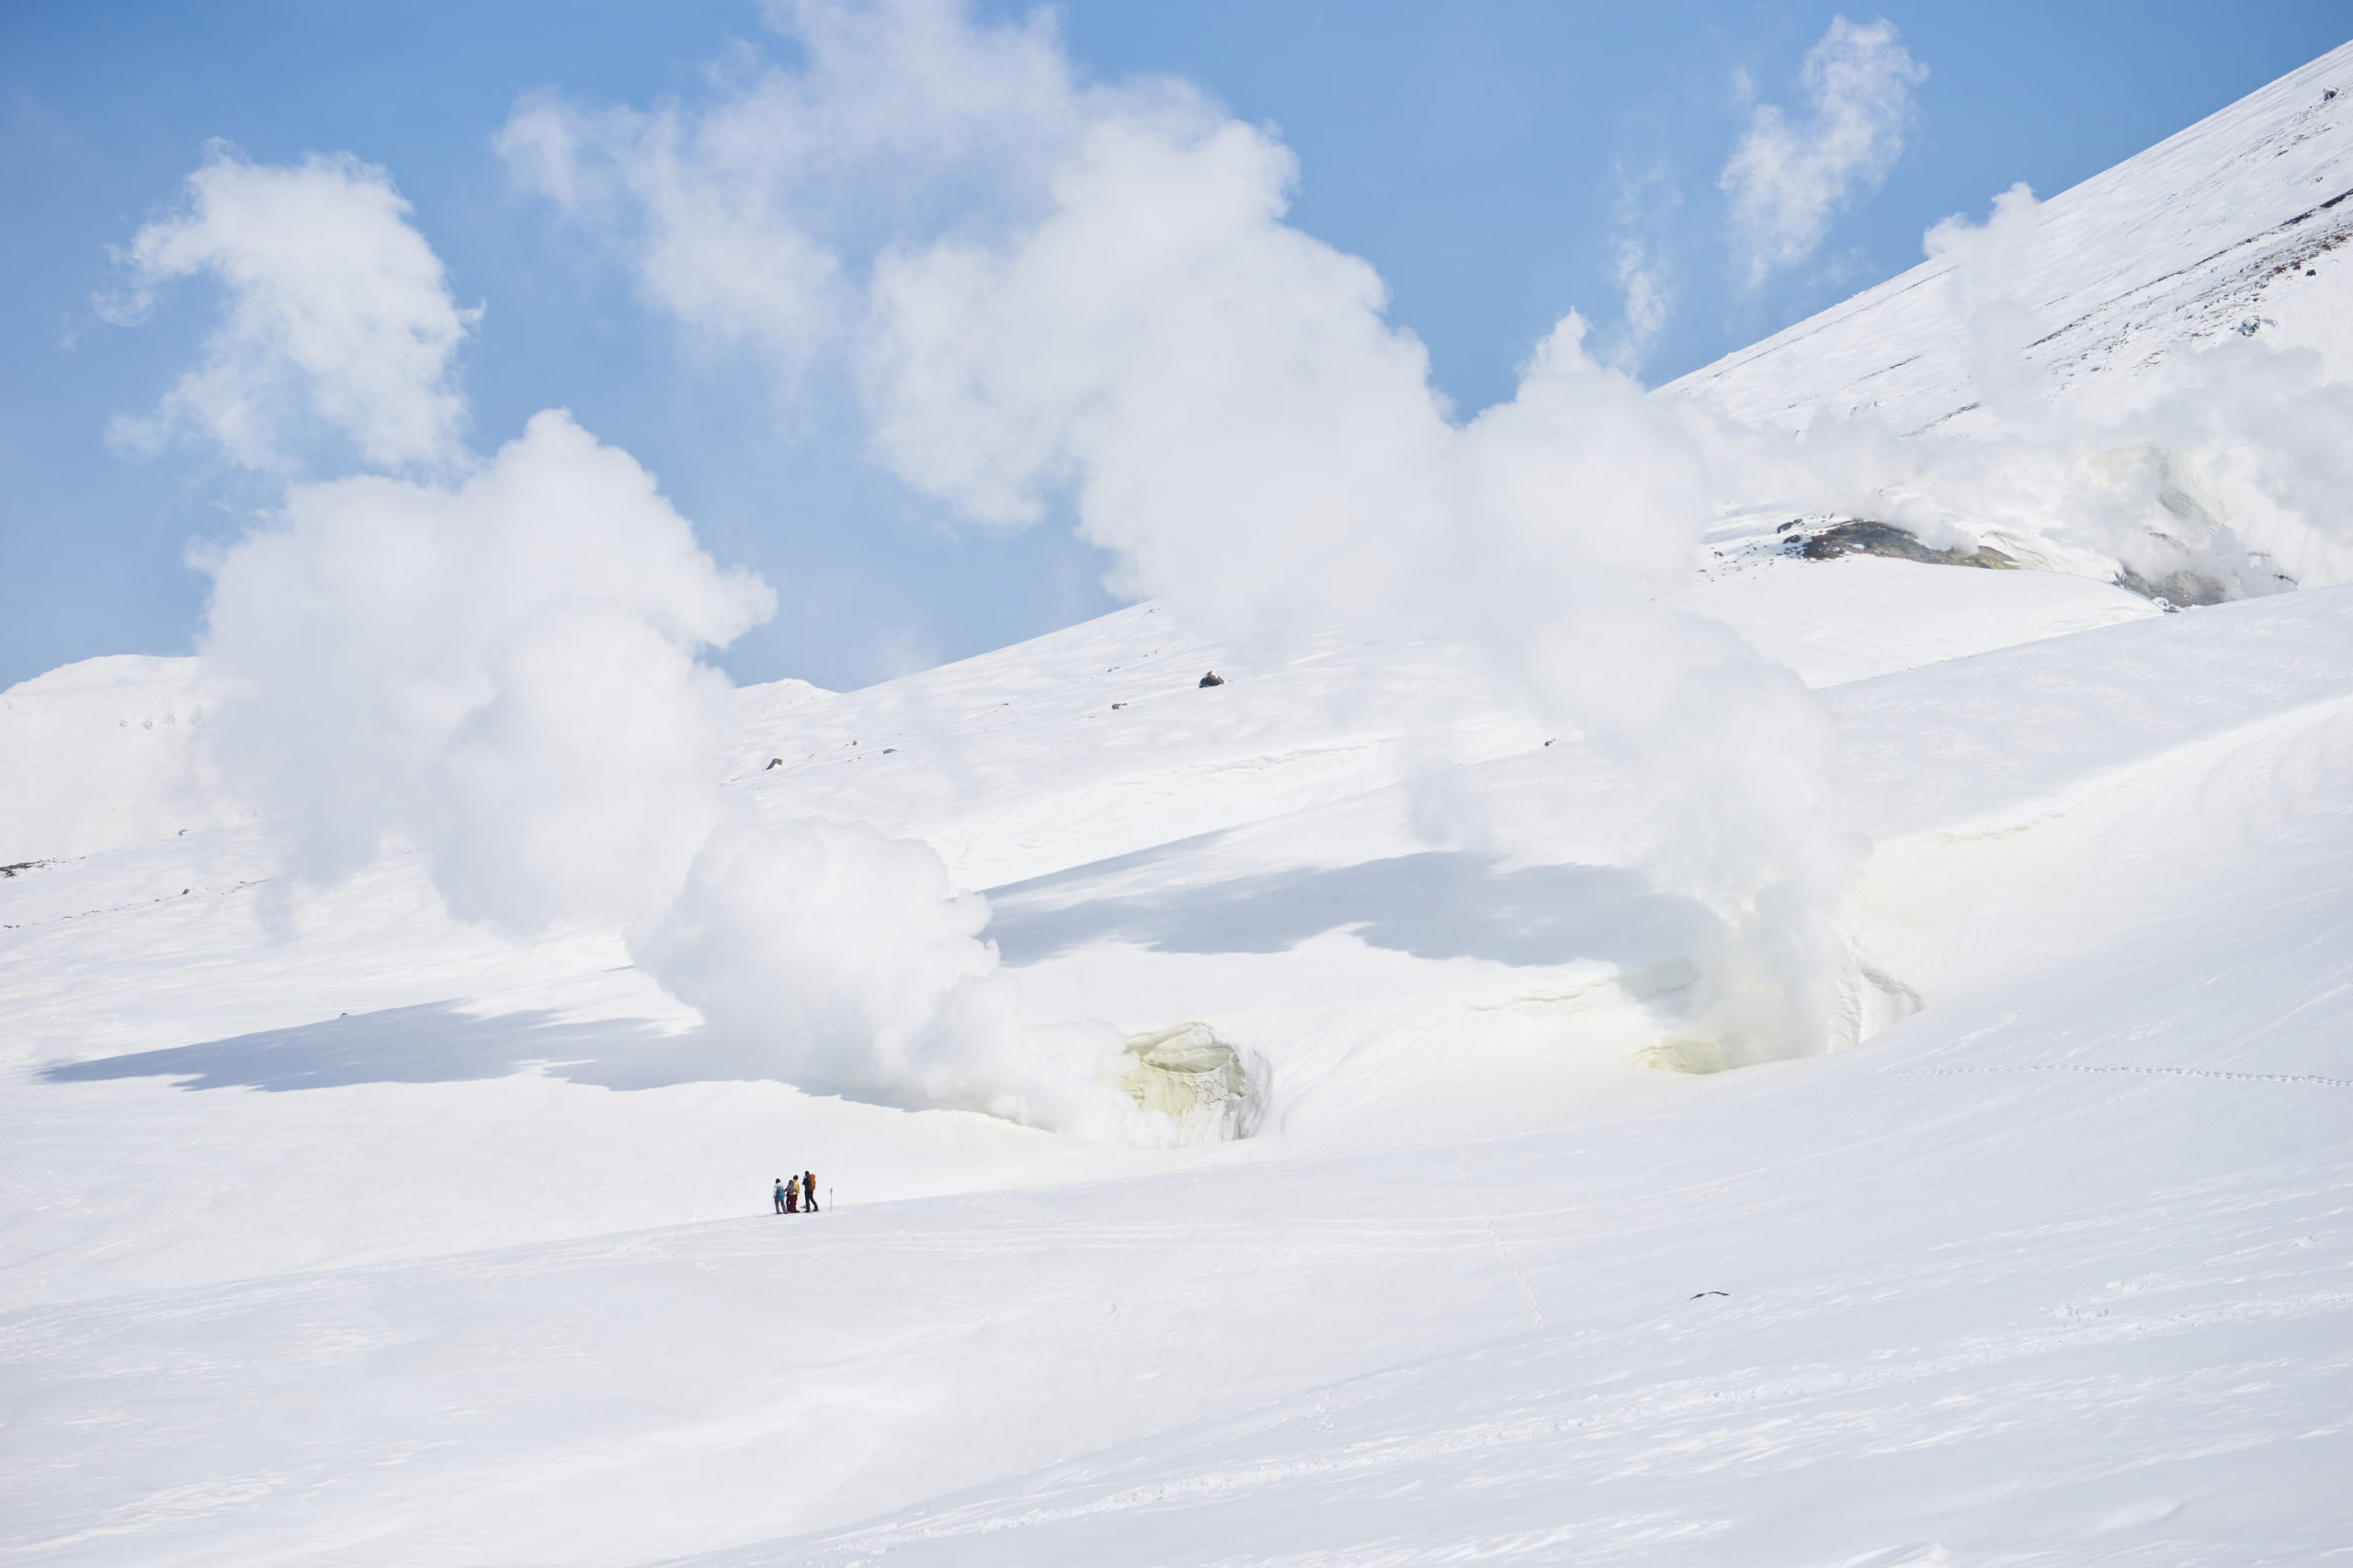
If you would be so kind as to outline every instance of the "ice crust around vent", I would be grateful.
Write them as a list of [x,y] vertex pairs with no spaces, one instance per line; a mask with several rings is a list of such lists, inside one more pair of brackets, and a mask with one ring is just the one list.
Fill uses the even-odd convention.
[[1130,1036],[1124,1048],[1138,1062],[1120,1076],[1120,1084],[1145,1109],[1164,1113],[1177,1124],[1183,1142],[1208,1142],[1247,1137],[1264,1108],[1266,1071],[1262,1062],[1255,1074],[1247,1070],[1243,1053],[1218,1039],[1209,1024],[1194,1022]]

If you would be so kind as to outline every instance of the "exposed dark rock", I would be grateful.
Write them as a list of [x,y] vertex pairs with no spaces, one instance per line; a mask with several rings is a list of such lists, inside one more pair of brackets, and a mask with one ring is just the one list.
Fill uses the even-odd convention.
[[1205,674],[1198,683],[1199,687],[1203,688],[1220,686],[1225,684],[1224,680],[1212,670]]
[[1833,525],[1816,531],[1792,535],[1784,548],[1807,560],[1826,560],[1857,553],[1871,554],[1930,563],[1995,570],[2018,569],[2019,562],[2006,554],[1985,546],[1969,552],[1928,548],[1909,531],[1894,526],[1865,520],[1851,520]]
[[2155,602],[2168,609],[2223,603],[2231,597],[2222,584],[2184,569],[2154,580],[2146,578],[2128,567],[2120,567],[2114,580],[2118,585]]
[[[1997,550],[1985,546],[1971,552],[1929,549],[1909,531],[1894,526],[1865,520],[1850,520],[1813,530],[1791,533],[1782,542],[1783,552],[1811,560],[1828,560],[1852,554],[1872,554],[1938,564],[2000,570],[2020,569],[2020,562]],[[2185,568],[2156,578],[2148,578],[2128,567],[2120,566],[2112,582],[2168,609],[2222,603],[2234,597],[2224,584]]]

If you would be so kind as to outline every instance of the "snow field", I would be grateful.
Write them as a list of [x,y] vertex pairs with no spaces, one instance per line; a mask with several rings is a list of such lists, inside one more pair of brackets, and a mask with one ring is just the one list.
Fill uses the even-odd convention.
[[[214,696],[194,660],[96,659],[0,692],[0,1554],[30,1564],[1165,1563],[2154,1564],[2318,1562],[2353,1550],[2353,607],[2320,506],[2244,514],[2310,554],[2305,591],[2172,614],[2103,580],[2122,557],[2035,510],[2116,454],[2019,437],[1974,301],[2050,318],[2024,352],[2062,401],[2156,397],[2199,345],[2242,332],[2320,355],[2207,360],[2188,403],[2308,437],[2311,474],[2336,472],[2335,390],[2290,393],[2352,351],[2343,49],[2071,193],[1949,233],[1940,258],[1670,389],[1767,421],[1853,413],[1961,438],[1913,481],[1991,506],[2076,575],[1772,557],[1779,502],[1744,494],[1676,598],[1796,669],[1837,722],[1833,815],[1869,851],[1836,921],[1885,1027],[1835,1055],[1711,1074],[1669,1071],[1718,917],[1646,873],[1690,812],[1665,779],[1496,687],[1558,653],[1313,634],[1218,645],[1154,605],[853,694],[788,681],[736,693],[716,792],[677,748],[655,780],[683,812],[872,829],[934,846],[958,888],[982,891],[1027,1023],[1139,1030],[1199,1020],[1264,1064],[1267,1115],[1247,1142],[1150,1151],[807,1092],[783,1081],[793,1041],[697,1028],[605,920],[524,941],[451,917],[423,852],[396,845],[330,887],[307,887],[207,762]],[[677,825],[597,773],[610,755],[591,727],[460,766],[407,682],[423,676],[453,722],[521,609],[494,605],[449,636],[396,607],[280,727],[280,782],[329,814],[380,784],[430,829],[438,790],[474,788],[518,834],[546,817]],[[698,602],[702,647],[750,613],[756,585],[715,572],[635,463],[551,415],[459,493],[366,480],[299,490],[344,580],[376,585],[374,505],[425,509],[460,562],[498,530],[526,565],[601,507],[668,553],[560,556],[596,583]],[[520,672],[555,694],[629,689],[658,718],[684,693],[723,732],[725,696],[675,647],[646,686],[574,604]],[[1778,755],[1740,721],[1811,715],[1770,679],[1737,687],[1763,707],[1650,715],[1684,766],[1746,787]],[[248,670],[341,631],[340,611],[295,628],[267,571],[238,591]],[[472,889],[517,897],[612,881],[575,833]],[[2214,494],[2145,442],[2132,495],[2188,522]],[[821,1216],[771,1215],[771,1177],[813,1168],[829,1199]],[[474,566],[460,581],[529,609],[531,573]],[[491,493],[523,464],[564,499],[519,509]],[[411,725],[400,779],[377,778],[385,716]],[[404,582],[437,615],[449,598],[427,560]],[[1363,430],[1338,420],[1310,446],[1342,460]],[[1676,691],[1617,650],[1628,690]],[[601,687],[565,662],[581,650],[617,664]]]
[[[1161,1153],[1098,1149],[958,1112],[909,1113],[703,1076],[690,1035],[597,937],[519,949],[447,921],[409,866],[269,912],[249,829],[222,829],[42,869],[2,883],[15,1061],[0,1153],[9,1185],[0,1509],[28,1562],[645,1562],[710,1551],[732,1562],[1440,1561],[1472,1549],[1504,1562],[2187,1562],[2307,1555],[2343,1537],[2347,1230],[2353,886],[2353,595],[2334,591],[2120,623],[1831,687],[1847,737],[1842,809],[1880,838],[1851,912],[1859,937],[1927,1007],[1848,1055],[1698,1079],[1627,1062],[1646,1017],[1631,984],[1683,928],[1577,849],[1621,838],[1641,812],[1574,737],[1512,737],[1505,716],[1450,759],[1387,743],[1380,685],[1442,694],[1443,656],[1324,651],[1199,692],[1190,657],[1136,700],[1176,715],[1165,773],[1101,678],[1143,611],[877,691],[821,699],[799,769],[812,799],[964,835],[961,864],[1032,872],[994,899],[1028,1006],[1199,1017],[1274,1060],[1274,1113],[1250,1142]],[[1560,824],[1557,863],[1511,866],[1414,835],[1429,776]],[[766,1213],[766,1180],[790,1164],[846,1192],[839,1211],[790,1222]],[[1969,593],[2028,576],[1881,562]],[[161,884],[202,870],[221,891],[206,904]],[[790,762],[737,787],[789,789]]]

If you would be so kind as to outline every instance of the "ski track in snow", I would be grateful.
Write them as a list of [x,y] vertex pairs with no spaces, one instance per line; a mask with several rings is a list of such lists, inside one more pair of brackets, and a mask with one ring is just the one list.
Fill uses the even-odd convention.
[[2063,1072],[2090,1074],[2124,1073],[2251,1082],[2291,1084],[2353,1088],[2353,1079],[2302,1074],[2241,1073],[2196,1068],[2142,1065],[2101,1065],[2073,1063],[2032,1063],[2015,1066],[1961,1068],[1898,1068],[1891,1071],[1918,1075],[1950,1076],[1996,1073]]

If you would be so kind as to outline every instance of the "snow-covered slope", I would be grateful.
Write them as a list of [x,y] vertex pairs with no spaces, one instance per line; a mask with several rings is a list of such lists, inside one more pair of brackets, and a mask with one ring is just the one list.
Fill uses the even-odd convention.
[[[1925,1009],[1849,1056],[1703,1079],[1631,1066],[1640,1016],[1611,981],[1672,952],[1677,915],[1607,871],[1628,802],[1605,759],[1471,711],[1450,752],[1407,745],[1402,717],[1455,689],[1428,651],[1327,649],[1201,690],[1205,650],[1147,608],[909,681],[811,701],[747,747],[740,786],[769,801],[939,834],[969,874],[1002,881],[996,933],[1039,1009],[1209,1018],[1275,1062],[1275,1108],[1252,1142],[1164,1153],[1099,1150],[964,1114],[895,1112],[713,1075],[600,937],[519,949],[449,924],[403,865],[273,912],[250,829],[222,828],[29,871],[0,886],[12,1065],[5,1127],[5,1517],[28,1562],[641,1562],[919,1510],[741,1561],[1063,1562],[1435,1559],[1472,1545],[1503,1561],[1881,1560],[2167,1561],[2306,1553],[2341,1537],[2347,1328],[2347,956],[2353,953],[2353,594],[2328,591],[2107,626],[1836,685],[1850,820],[1880,837],[1853,918]],[[1551,862],[1511,867],[1415,836],[1414,798],[1441,783],[1560,824]],[[790,1221],[764,1211],[771,1166],[814,1166],[841,1208]],[[2026,575],[1846,562],[1757,576],[1751,594],[1853,566],[1973,589]]]
[[[2100,372],[2130,377],[2183,346],[2256,324],[2256,331],[2327,351],[2339,369],[2353,364],[2353,285],[2339,252],[2353,228],[2353,44],[2347,44],[2041,206],[2032,240],[2011,271],[2018,295],[2054,325],[2026,352],[2055,388]],[[1899,431],[1920,431],[1969,416],[1977,399],[1964,300],[1951,285],[1956,261],[1935,258],[1667,386],[1666,393],[1708,398],[1741,418],[1801,424],[1819,406],[1837,415],[1873,409]]]
[[0,692],[0,864],[78,856],[225,824],[247,816],[219,787],[202,740],[209,703],[195,659],[121,655],[92,659],[59,668]]
[[1721,444],[1725,522],[1711,543],[1733,562],[1796,545],[1835,523],[1893,526],[1930,548],[2115,582],[2178,606],[2353,581],[2353,464],[2341,436],[2353,406],[2353,274],[2343,264],[2353,209],[2353,45],[2347,45],[2143,153],[2040,204],[2020,187],[1998,198],[1982,227],[1959,217],[1930,230],[1923,265],[1663,389]]
[[[2322,588],[2176,614],[2084,576],[1742,552],[1731,523],[1687,597],[1801,672],[1838,720],[1837,816],[1873,844],[1842,920],[1891,999],[1883,1030],[1842,1054],[1706,1075],[1651,1064],[1702,914],[1628,869],[1653,801],[1615,757],[1492,700],[1449,649],[1325,641],[1256,664],[1144,607],[857,693],[782,682],[741,692],[726,790],[777,820],[815,814],[927,839],[995,910],[990,929],[1034,1017],[1210,1023],[1264,1070],[1267,1114],[1249,1140],[1166,1151],[1099,1147],[979,1116],[813,1096],[708,1045],[602,929],[521,943],[449,918],[415,856],[394,854],[324,892],[285,880],[262,830],[206,771],[194,661],[93,660],[0,694],[0,1551],[39,1565],[540,1563],[2179,1563],[2324,1561],[2353,1542],[2353,588]],[[2052,285],[2109,358],[2233,310],[2250,258],[2181,270],[2234,234],[2318,234],[2344,208],[2290,225],[2293,189],[2338,167],[2320,90],[2343,51],[2051,206]],[[1930,297],[1893,286],[1718,369],[1716,393],[1768,414],[1836,392],[1938,415],[1958,387]],[[825,1212],[771,1214],[771,1180],[814,1169]],[[2155,228],[2145,194],[2195,195]]]

